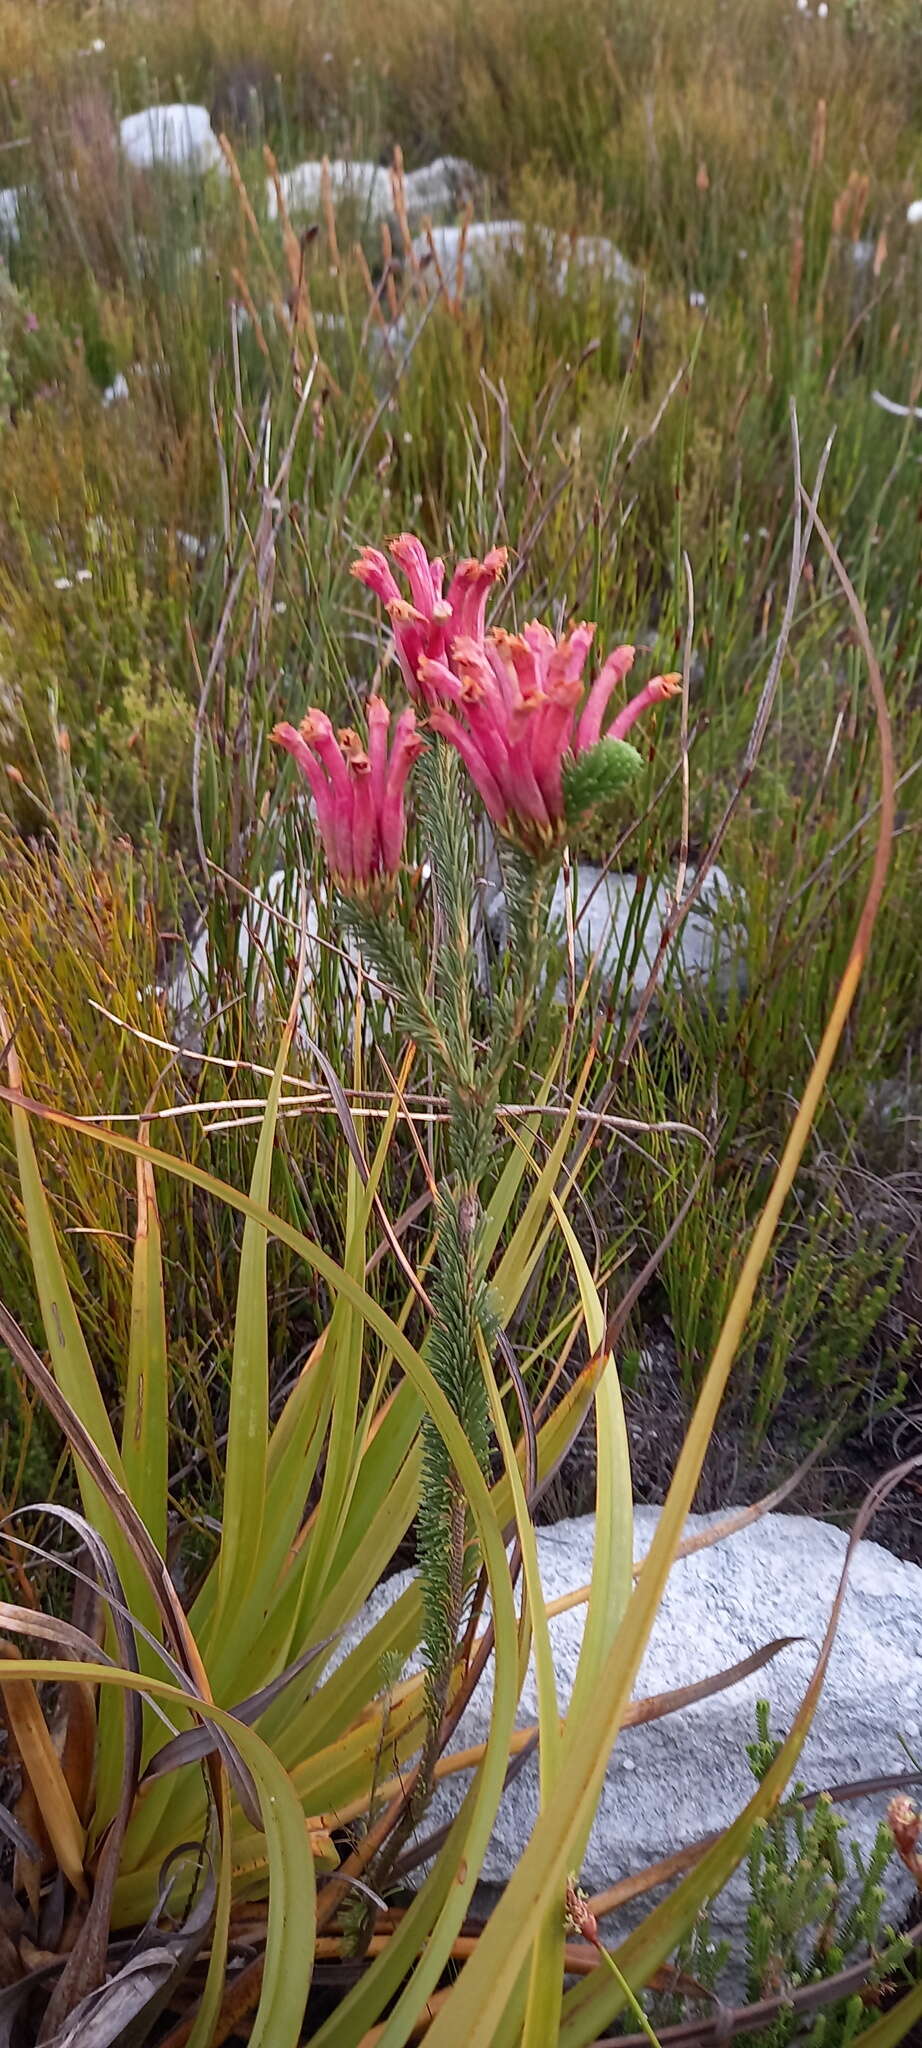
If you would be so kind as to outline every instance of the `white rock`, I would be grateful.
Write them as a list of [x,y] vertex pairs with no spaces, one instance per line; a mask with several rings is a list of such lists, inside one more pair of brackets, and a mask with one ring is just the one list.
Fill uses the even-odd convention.
[[[255,1009],[258,1017],[265,1015],[266,983],[258,968],[266,962],[270,973],[274,962],[279,958],[280,1003],[290,1002],[292,961],[297,958],[300,941],[299,879],[277,869],[252,899],[245,899],[238,938],[239,987],[249,986],[250,969],[258,979],[255,984]],[[194,1041],[216,1001],[208,931],[202,927],[184,959],[161,992],[168,1014],[184,1043]],[[325,1043],[329,1036],[329,1005],[318,1006],[312,990],[328,947],[320,937],[321,921],[314,897],[309,897],[306,909],[306,958],[299,1041],[303,1044],[308,1037]],[[382,1004],[374,1016],[374,996],[366,983],[366,1013],[370,1038],[374,1025],[387,1030],[389,1018],[387,1006]],[[353,1015],[354,974],[340,971],[343,1018]],[[347,940],[342,949],[351,968],[358,965],[358,955]]]
[[501,271],[511,257],[520,256],[526,247],[527,231],[523,222],[513,219],[487,222],[472,222],[465,227],[454,224],[440,224],[414,238],[413,251],[432,290],[438,290],[440,271],[450,291],[455,291],[459,260],[462,264],[463,281],[466,288],[480,288]]
[[[601,868],[582,863],[575,871],[574,941],[577,984],[591,968],[601,995],[622,989],[631,1007],[641,995],[657,952],[662,925],[674,902],[666,885],[645,885],[629,874],[604,874]],[[733,960],[743,936],[730,883],[724,871],[715,866],[707,877],[698,903],[687,916],[666,956],[660,986],[675,987],[689,982],[726,994]],[[296,879],[278,869],[248,906],[241,925],[238,952],[241,975],[246,976],[253,951],[272,954],[280,936],[289,955],[297,942],[298,890]],[[203,929],[164,994],[177,1023],[203,1022],[211,994],[208,934]],[[322,954],[316,904],[310,900],[307,913],[308,949],[304,1004],[305,1029],[314,1037],[324,1024],[309,991]],[[503,893],[493,880],[494,864],[488,859],[482,910],[493,945],[501,950],[507,942],[507,921]],[[562,874],[556,884],[550,915],[562,943],[565,930],[566,892]],[[180,544],[200,554],[201,544],[194,536],[179,533]],[[567,1000],[566,977],[558,983],[558,1000]],[[344,977],[344,1003],[350,1003],[349,977]],[[377,1021],[389,1019],[384,1007]],[[350,962],[357,956],[347,947]]]
[[128,382],[123,372],[119,371],[102,393],[102,402],[105,407],[124,401],[129,397],[129,387]]
[[182,552],[191,560],[199,561],[207,554],[209,543],[197,535],[186,529],[175,528],[175,537]]
[[[582,862],[575,870],[571,886],[574,926],[574,961],[577,985],[591,968],[602,994],[624,989],[631,1005],[640,997],[657,954],[662,927],[673,906],[674,898],[666,884],[645,883],[633,874],[607,872],[597,865]],[[726,993],[732,958],[742,939],[742,928],[734,918],[734,891],[724,871],[715,865],[704,880],[700,898],[684,920],[665,957],[660,985],[672,987],[684,981],[713,984],[719,993]],[[502,892],[494,888],[486,895],[485,914],[494,942],[501,947],[506,944],[506,913]],[[551,917],[562,939],[566,929],[568,890],[561,872],[552,898]],[[566,999],[566,980],[557,986],[560,999]],[[689,868],[686,887],[694,880],[695,869]]]
[[440,271],[449,290],[455,291],[459,260],[465,289],[481,289],[530,246],[538,245],[547,259],[549,271],[560,291],[576,273],[595,274],[622,290],[632,290],[637,284],[637,273],[610,239],[597,236],[559,236],[544,226],[528,227],[516,218],[495,221],[438,225],[414,238],[413,250],[433,290],[438,288]]
[[[616,323],[622,339],[628,343],[633,335],[638,274],[609,239],[595,236],[561,236],[541,225],[528,228],[519,220],[472,222],[466,227],[448,224],[437,225],[414,238],[413,249],[423,280],[431,294],[443,288],[453,297],[459,291],[459,272],[462,295],[473,298],[484,295],[507,274],[510,266],[528,250],[536,250],[544,262],[547,287],[557,293],[576,290],[595,281],[616,296]],[[538,294],[532,286],[532,303]]]
[[[387,170],[370,161],[330,159],[327,164],[330,194],[335,205],[346,199],[352,201],[368,221],[385,219],[392,210],[391,180]],[[318,216],[322,209],[324,166],[321,160],[310,160],[280,174],[279,182],[287,211],[292,216],[303,214]],[[266,188],[267,210],[270,220],[278,217],[278,198],[273,179],[268,179]]]
[[[404,200],[411,220],[451,209],[456,211],[473,191],[478,177],[472,166],[463,159],[445,155],[404,176]],[[330,193],[335,205],[345,198],[354,202],[369,220],[382,220],[394,212],[390,170],[368,160],[330,160],[328,166]],[[308,160],[280,174],[279,181],[287,210],[291,215],[306,214],[318,216],[322,208],[323,160]],[[278,213],[278,197],[273,179],[267,180],[266,191],[268,218],[275,219]]]
[[[755,1701],[769,1698],[775,1735],[789,1731],[811,1674],[841,1572],[847,1541],[845,1533],[809,1518],[772,1514],[714,1547],[675,1563],[635,1688],[641,1698],[717,1674],[779,1636],[801,1638],[759,1671],[725,1691],[647,1725],[624,1730],[612,1752],[581,1875],[592,1894],[735,1819],[755,1789],[745,1751],[755,1732]],[[915,1730],[922,1714],[922,1661],[917,1654],[922,1618],[922,1570],[865,1540],[855,1554],[828,1676],[796,1776],[812,1790],[907,1769],[907,1757],[899,1739]],[[503,1799],[481,1876],[490,1885],[508,1881],[539,1811],[537,1761],[533,1757],[516,1775]],[[537,1529],[541,1580],[548,1602],[589,1582],[593,1566],[594,1516]],[[581,1607],[557,1615],[550,1624],[559,1698],[565,1712],[577,1668],[585,1610]],[[713,1909],[712,1926],[742,1953],[747,1885],[739,1872]],[[347,1633],[337,1657],[361,1638],[414,1576],[404,1571],[378,1587]],[[847,1835],[868,1852],[888,1802],[886,1793],[843,1806]],[[460,1749],[486,1740],[491,1693],[486,1679],[462,1719],[451,1746]],[[453,1816],[469,1780],[462,1774],[441,1781],[423,1827],[427,1833]],[[887,1912],[898,1919],[913,1893],[905,1871],[895,1858],[887,1878]],[[659,1519],[658,1508],[635,1510],[635,1552],[645,1553]],[[531,1664],[520,1700],[519,1726],[537,1722],[537,1693]],[[711,1518],[691,1516],[686,1533],[697,1531]]]
[[557,254],[557,277],[560,290],[578,273],[599,278],[603,282],[626,292],[634,290],[639,282],[639,274],[610,239],[602,236],[556,236],[549,230],[540,230],[549,254]]
[[19,239],[19,211],[28,190],[25,186],[0,188],[0,236],[11,242]]
[[121,147],[127,159],[136,169],[147,169],[160,165],[200,173],[213,169],[227,169],[206,107],[181,102],[148,107],[122,119],[120,123]]
[[458,157],[442,156],[425,166],[404,174],[404,194],[408,214],[411,219],[450,210],[458,210],[474,192],[477,184],[477,173],[470,163]]
[[[276,933],[285,933],[284,919],[289,915],[291,889],[285,872],[277,869],[269,878],[263,890],[257,891],[255,901],[245,900],[238,941],[238,961],[242,976],[246,975],[254,948],[272,958]],[[165,991],[169,1008],[178,1019],[185,1021],[191,1017],[204,1018],[207,1014],[207,1005],[212,998],[210,941],[207,929],[201,928],[181,967],[170,980]],[[308,950],[313,951],[318,927],[316,909],[311,899],[307,908]],[[180,534],[181,544],[192,537]]]

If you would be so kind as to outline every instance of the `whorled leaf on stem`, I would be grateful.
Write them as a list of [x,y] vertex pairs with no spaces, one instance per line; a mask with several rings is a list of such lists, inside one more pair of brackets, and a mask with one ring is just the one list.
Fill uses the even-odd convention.
[[[438,1269],[431,1289],[435,1314],[429,1342],[429,1365],[461,1424],[483,1471],[488,1469],[490,1439],[487,1396],[477,1357],[477,1330],[489,1336],[494,1324],[487,1289],[478,1273],[478,1232],[469,1230],[458,1198],[443,1193],[439,1200],[437,1214],[439,1241]],[[434,1424],[423,1425],[423,1463],[418,1526],[424,1614],[424,1648],[430,1681],[438,1681],[451,1666],[464,1587],[457,1581],[464,1545],[452,1540],[451,1518],[466,1511],[446,1447]]]

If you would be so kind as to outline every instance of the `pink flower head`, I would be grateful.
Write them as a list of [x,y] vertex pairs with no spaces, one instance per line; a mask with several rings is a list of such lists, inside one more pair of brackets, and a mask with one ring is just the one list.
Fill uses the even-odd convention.
[[352,574],[379,597],[386,610],[393,630],[396,652],[407,687],[415,702],[426,709],[431,699],[421,674],[425,660],[449,660],[455,641],[460,637],[483,640],[488,592],[504,571],[508,550],[494,547],[482,561],[467,559],[457,565],[447,591],[443,595],[444,563],[439,559],[430,560],[422,543],[413,535],[401,534],[388,543],[388,552],[409,585],[409,600],[404,594],[385,555],[379,549],[365,548],[352,566]]
[[[594,632],[592,624],[579,624],[560,640],[535,621],[518,636],[495,630],[485,640],[462,636],[455,639],[450,661],[423,656],[420,667],[421,682],[430,700],[429,725],[454,746],[465,761],[495,827],[539,859],[561,844],[566,831],[563,778],[565,762],[587,752],[600,741],[612,691],[625,679],[635,659],[633,646],[618,647],[606,660],[588,692],[584,694],[583,672]],[[676,693],[680,679],[673,675],[654,678],[620,711],[604,736],[621,740],[646,708]]]
[[390,711],[380,698],[372,697],[367,706],[368,746],[364,748],[358,735],[349,728],[336,734],[326,713],[311,708],[298,730],[288,723],[277,724],[271,737],[293,757],[310,787],[327,861],[337,888],[345,895],[379,895],[393,889],[399,870],[405,834],[404,795],[409,769],[425,745],[416,730],[415,712],[408,706],[397,718],[389,748]]

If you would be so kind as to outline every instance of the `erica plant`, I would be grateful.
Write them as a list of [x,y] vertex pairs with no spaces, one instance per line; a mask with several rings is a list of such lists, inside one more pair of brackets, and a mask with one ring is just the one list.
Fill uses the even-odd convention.
[[[411,701],[395,719],[379,696],[368,699],[366,742],[350,729],[335,733],[327,715],[312,708],[298,728],[280,723],[273,736],[292,756],[306,780],[343,923],[397,1000],[407,1029],[427,1053],[449,1106],[449,1172],[439,1188],[430,1365],[485,1469],[491,1431],[482,1357],[495,1346],[483,1251],[481,1189],[495,1139],[495,1116],[503,1077],[521,1039],[545,963],[548,904],[565,846],[596,805],[628,786],[641,770],[641,757],[625,737],[642,714],[680,689],[678,675],[657,676],[627,701],[615,701],[634,665],[634,646],[619,645],[586,683],[595,627],[580,622],[560,638],[535,620],[518,635],[486,627],[487,599],[506,568],[506,550],[458,563],[446,589],[443,561],[430,559],[418,538],[404,533],[389,544],[389,555],[366,547],[352,573],[382,600],[392,629],[395,653]],[[418,1540],[423,1590],[429,1733],[403,1827],[387,1848],[389,1869],[429,1793],[450,1693],[464,1602],[474,1564],[464,1495],[439,1433],[426,1422]],[[478,798],[496,838],[510,921],[510,970],[488,1018],[486,1035],[475,1032],[475,817]],[[410,789],[430,865],[436,911],[435,958],[408,937],[397,906]],[[406,575],[407,595],[393,569]]]

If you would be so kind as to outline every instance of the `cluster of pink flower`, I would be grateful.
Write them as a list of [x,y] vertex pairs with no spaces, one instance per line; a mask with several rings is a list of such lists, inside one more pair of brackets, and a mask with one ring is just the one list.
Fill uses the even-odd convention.
[[[457,748],[497,829],[538,858],[545,857],[565,839],[564,765],[600,742],[612,694],[632,668],[635,648],[621,645],[605,660],[587,693],[582,678],[595,627],[581,623],[559,640],[535,621],[519,635],[484,628],[488,595],[505,568],[506,549],[492,549],[483,561],[461,561],[444,593],[444,563],[429,559],[419,539],[405,533],[389,543],[390,558],[406,575],[411,597],[406,599],[383,552],[364,548],[352,573],[381,599],[391,624],[397,656],[411,698],[431,729]],[[376,696],[368,701],[368,749],[350,729],[336,736],[326,714],[312,709],[298,731],[289,724],[277,725],[273,737],[293,755],[311,787],[327,860],[338,886],[350,895],[388,888],[398,876],[405,826],[404,799],[408,771],[423,746],[412,705],[399,715],[388,751],[389,711]],[[656,676],[621,709],[603,735],[622,740],[642,712],[679,689],[677,675]]]

